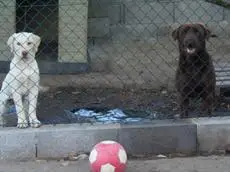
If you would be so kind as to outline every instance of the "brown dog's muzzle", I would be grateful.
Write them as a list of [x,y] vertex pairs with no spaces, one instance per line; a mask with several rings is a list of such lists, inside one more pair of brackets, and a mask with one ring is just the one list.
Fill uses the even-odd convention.
[[184,46],[185,50],[188,54],[192,54],[195,53],[196,49],[196,42],[192,39],[186,39],[184,42]]

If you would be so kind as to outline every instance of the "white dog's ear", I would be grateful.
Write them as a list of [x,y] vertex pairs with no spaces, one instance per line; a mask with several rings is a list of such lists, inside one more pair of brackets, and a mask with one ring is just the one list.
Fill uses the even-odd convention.
[[34,47],[35,45],[34,49],[35,47],[35,52],[39,51],[38,50],[38,48],[41,42],[41,38],[37,35],[33,34],[32,35],[34,42]]
[[10,47],[10,51],[13,52],[14,50],[14,41],[17,34],[18,33],[13,33],[15,34],[12,34],[9,38],[7,42],[7,45]]

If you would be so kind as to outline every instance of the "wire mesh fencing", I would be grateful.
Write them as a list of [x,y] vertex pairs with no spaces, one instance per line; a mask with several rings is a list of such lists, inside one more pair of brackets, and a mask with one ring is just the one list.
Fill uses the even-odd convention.
[[[5,88],[10,88],[9,95],[5,96],[12,100],[9,107],[7,102],[6,112],[3,116],[6,126],[17,125],[19,111],[29,110],[21,103],[15,106],[17,99],[22,103],[34,87],[40,90],[39,80],[33,80],[41,75],[41,83],[51,86],[50,91],[36,93],[36,91],[32,91],[34,99],[39,101],[33,103],[34,108],[29,112],[44,124],[70,123],[81,122],[137,122],[178,117],[187,109],[189,116],[194,117],[207,114],[200,112],[200,103],[204,105],[204,110],[212,109],[212,115],[227,115],[229,108],[228,98],[229,76],[229,26],[230,14],[228,1],[184,0],[112,0],[108,1],[98,0],[58,0],[18,0],[14,1],[8,0],[0,3],[1,14],[0,19],[1,25],[0,64],[5,73],[2,78],[2,82],[5,78],[5,74],[11,71],[9,64],[15,57],[24,57],[22,52],[31,46],[33,50],[36,43],[25,36],[14,38],[13,49],[7,43],[8,39],[16,32],[31,32],[41,38],[37,53],[33,55],[37,61],[40,74],[34,68],[34,63],[28,63],[28,59],[21,58],[24,66],[17,60],[13,74],[16,79],[10,79]],[[172,32],[186,24],[184,29],[178,31],[178,39],[172,38]],[[197,22],[203,23],[194,28],[189,24]],[[210,56],[207,61],[206,57],[205,48]],[[190,99],[195,93],[196,100]],[[28,123],[32,119],[28,113]],[[49,77],[43,74],[54,74]],[[180,83],[176,88],[176,80]],[[23,113],[19,116],[27,118]],[[211,72],[213,78],[209,79]],[[23,75],[26,80],[19,77]],[[27,52],[30,56],[33,52]],[[18,96],[12,97],[13,93]],[[17,53],[15,46],[19,49]],[[29,105],[33,102],[31,98]],[[23,87],[22,92],[18,91]],[[188,39],[185,35],[190,35]],[[182,58],[187,58],[182,62]],[[180,76],[176,78],[176,73]]]

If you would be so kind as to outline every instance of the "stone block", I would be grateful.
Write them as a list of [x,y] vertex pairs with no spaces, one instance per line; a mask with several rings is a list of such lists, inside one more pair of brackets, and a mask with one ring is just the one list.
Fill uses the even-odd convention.
[[144,154],[148,155],[166,153],[182,153],[191,154],[196,151],[196,125],[190,123],[184,122],[176,122],[176,123],[168,121],[157,121],[153,124],[145,125],[127,126],[122,126],[119,132],[119,141],[125,148],[129,154],[139,154],[143,155]]
[[38,157],[41,158],[43,157],[48,158],[50,157],[55,158],[60,158],[68,156],[68,153],[75,152],[75,153],[80,152],[90,152],[94,145],[101,141],[106,140],[113,140],[117,141],[118,137],[117,138],[118,133],[117,126],[115,125],[81,125],[75,124],[77,125],[63,125],[63,127],[62,128],[60,124],[58,128],[48,127],[44,128],[38,132]]
[[[88,5],[87,1],[80,1],[74,2],[71,0],[67,0],[59,2],[59,4],[68,3],[65,5],[60,5],[59,8],[59,36],[58,57],[58,61],[60,62],[73,63],[83,62],[87,62],[87,31],[88,9]],[[75,46],[75,50],[69,48],[70,44]],[[65,42],[67,40],[72,42],[68,44],[65,43]]]
[[230,149],[230,117],[215,117],[211,118],[204,118],[192,119],[192,122],[197,125],[197,139],[198,149],[200,153],[207,154],[211,154],[221,152],[223,152]]
[[23,129],[13,128],[6,128],[0,130],[0,159],[3,160],[30,160],[35,159],[36,155],[36,135],[33,129],[30,128],[22,130]]

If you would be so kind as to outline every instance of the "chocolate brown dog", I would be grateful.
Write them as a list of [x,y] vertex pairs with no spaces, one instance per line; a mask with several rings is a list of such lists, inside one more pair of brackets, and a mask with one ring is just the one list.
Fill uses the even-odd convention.
[[179,50],[180,55],[178,67],[176,73],[176,88],[178,92],[178,97],[180,108],[181,113],[181,117],[188,117],[189,99],[192,98],[202,98],[203,103],[202,106],[202,110],[211,115],[215,97],[215,90],[216,78],[213,65],[212,60],[208,53],[206,49],[206,41],[210,37],[211,31],[202,24],[196,23],[198,24],[185,24],[176,29],[172,32],[172,36],[174,40],[178,40]]

